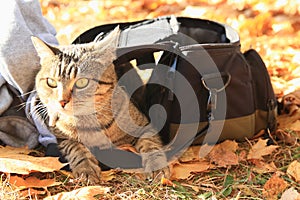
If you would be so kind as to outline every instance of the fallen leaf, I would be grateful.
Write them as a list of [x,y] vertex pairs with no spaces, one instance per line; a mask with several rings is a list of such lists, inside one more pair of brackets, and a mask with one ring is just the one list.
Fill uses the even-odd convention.
[[291,131],[286,131],[281,129],[277,129],[275,132],[276,137],[285,143],[285,144],[290,145],[294,145],[297,141],[297,137],[296,137],[294,133],[293,135]]
[[268,199],[277,199],[278,194],[282,193],[287,187],[288,185],[283,179],[278,176],[279,175],[274,174],[265,184],[263,190],[263,196]]
[[203,159],[207,157],[214,147],[214,146],[206,144],[205,144],[201,146],[198,153],[200,158]]
[[224,167],[238,164],[239,159],[235,152],[236,151],[238,147],[238,143],[237,143],[234,141],[227,140],[219,144],[215,145],[211,151],[208,156],[211,162],[215,163],[216,165],[220,167]]
[[201,146],[197,145],[198,146],[193,146],[189,147],[180,157],[179,160],[180,162],[184,162],[199,161],[200,158],[199,155],[200,150]]
[[22,189],[35,187],[36,188],[44,188],[48,187],[55,186],[62,184],[61,182],[58,182],[54,179],[45,179],[41,180],[36,177],[32,176],[24,179],[22,177],[16,176],[10,176],[9,181],[9,183],[15,186],[19,189],[22,190]]
[[278,148],[280,146],[272,145],[267,146],[267,139],[263,140],[264,139],[259,139],[257,143],[252,146],[248,154],[247,159],[249,160],[254,159],[263,160],[263,156],[271,154],[274,150]]
[[68,192],[62,192],[55,195],[44,198],[44,200],[66,200],[83,199],[94,199],[94,196],[108,193],[110,190],[110,188],[109,187],[99,186],[86,186],[88,187],[84,187]]
[[300,119],[296,121],[289,126],[289,129],[296,131],[300,131]]
[[27,188],[29,189],[20,191],[20,196],[21,196],[25,198],[30,197],[27,199],[39,199],[37,198],[33,198],[37,195],[42,195],[46,194],[47,191],[45,189],[41,190],[34,189],[32,188]]
[[38,153],[39,153],[38,151],[30,149],[27,148],[29,147],[17,147],[5,146],[5,147],[0,145],[0,157],[4,158],[5,157],[10,157],[10,155],[17,155],[15,154],[27,155],[33,152]]
[[[297,110],[300,105],[300,90],[296,90],[282,97],[282,99],[281,103],[283,104],[283,108],[282,112],[285,112],[290,114],[294,112],[294,110]],[[297,107],[292,107],[295,106]]]
[[300,164],[299,162],[295,160],[296,161],[294,161],[288,166],[287,173],[288,174],[293,177],[296,182],[300,182]]
[[250,159],[252,160],[248,160],[256,166],[252,169],[255,173],[256,172],[260,174],[265,173],[276,172],[278,170],[274,163],[275,162],[265,163],[264,161],[256,159]]
[[28,174],[31,172],[52,172],[60,169],[67,164],[63,164],[59,162],[58,158],[52,157],[36,157],[28,155],[29,154],[33,152],[35,153],[39,153],[38,151],[32,150],[25,147],[18,148],[9,146],[0,146],[0,172],[9,173],[24,174]]
[[164,177],[162,177],[161,180],[161,184],[167,186],[175,187],[176,185],[170,180]]
[[116,176],[117,170],[111,169],[113,170],[103,171],[101,173],[101,180],[104,181],[108,181],[113,180]]
[[169,179],[173,180],[180,179],[184,179],[188,178],[191,174],[192,172],[196,173],[198,172],[202,172],[214,167],[215,166],[211,164],[207,161],[198,161],[200,162],[196,162],[184,163],[174,162],[169,165],[170,166],[171,178]]
[[34,156],[16,154],[16,155],[11,154],[9,157],[3,158],[0,157],[0,172],[9,173],[24,174],[28,174],[31,172],[51,172],[56,171],[60,169],[67,164],[60,163],[57,157],[32,157]]
[[241,150],[239,153],[239,161],[246,161],[247,155],[247,151],[245,150]]
[[255,196],[258,194],[255,194],[252,187],[250,186],[252,185],[242,184],[237,184],[235,187],[241,191],[243,191],[243,195],[248,196]]
[[282,114],[277,117],[278,127],[278,129],[290,129],[296,131],[300,131],[300,109],[296,109],[292,114]]
[[296,191],[298,190],[296,190],[292,187],[288,189],[282,194],[282,195],[280,199],[281,200],[300,200],[300,194]]

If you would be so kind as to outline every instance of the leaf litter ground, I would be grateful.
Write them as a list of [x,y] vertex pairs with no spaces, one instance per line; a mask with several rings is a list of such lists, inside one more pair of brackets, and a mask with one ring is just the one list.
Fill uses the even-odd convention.
[[[278,140],[273,146],[266,146],[266,140],[260,139],[238,143],[227,141],[214,148],[209,155],[204,158],[198,156],[198,147],[192,147],[178,160],[171,163],[172,173],[172,180],[164,179],[151,183],[145,181],[136,173],[124,171],[109,171],[103,173],[103,181],[98,187],[89,186],[80,180],[73,179],[69,173],[59,170],[55,167],[47,166],[47,172],[41,172],[41,166],[32,167],[32,163],[25,165],[20,158],[20,154],[42,156],[38,153],[33,153],[26,150],[9,150],[13,156],[2,156],[1,159],[15,158],[13,162],[6,160],[1,163],[14,163],[14,166],[1,166],[0,187],[0,199],[41,199],[47,197],[47,199],[283,199],[299,199],[300,187],[299,175],[300,147],[299,141],[300,119],[300,113],[297,106],[293,112],[279,116],[279,129],[273,137]],[[43,13],[48,20],[55,26],[58,32],[57,37],[62,44],[71,43],[79,34],[92,27],[107,23],[137,20],[172,14],[190,17],[204,18],[226,23],[235,28],[240,34],[243,51],[251,47],[256,49],[264,59],[272,79],[274,89],[279,101],[286,94],[299,89],[300,66],[300,2],[296,1],[218,0],[211,1],[199,0],[130,0],[124,1],[112,0],[98,1],[40,0]]]

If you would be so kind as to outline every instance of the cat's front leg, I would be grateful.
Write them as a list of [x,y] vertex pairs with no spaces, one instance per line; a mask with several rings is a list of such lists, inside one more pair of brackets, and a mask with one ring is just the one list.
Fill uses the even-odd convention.
[[67,160],[69,164],[73,174],[75,178],[82,178],[92,184],[96,184],[100,182],[101,169],[99,165],[98,161],[90,151],[82,144],[74,140],[63,140],[59,142],[59,149],[62,154]]
[[163,176],[168,178],[170,175],[170,171],[169,169],[166,155],[162,148],[162,143],[159,137],[157,136],[153,136],[155,137],[147,138],[139,138],[135,146],[138,152],[141,154],[143,167],[148,179],[152,179],[151,180],[155,179],[159,180]]

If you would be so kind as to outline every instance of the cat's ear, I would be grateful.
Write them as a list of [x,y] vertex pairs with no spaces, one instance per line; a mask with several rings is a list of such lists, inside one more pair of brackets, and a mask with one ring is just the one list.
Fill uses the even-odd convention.
[[118,25],[117,27],[101,40],[97,39],[93,42],[97,43],[95,44],[101,48],[116,49],[118,45],[120,34],[120,29]]
[[31,38],[33,45],[35,48],[37,52],[39,57],[42,59],[52,56],[57,55],[60,51],[59,49],[46,43],[40,39],[36,37],[32,36]]

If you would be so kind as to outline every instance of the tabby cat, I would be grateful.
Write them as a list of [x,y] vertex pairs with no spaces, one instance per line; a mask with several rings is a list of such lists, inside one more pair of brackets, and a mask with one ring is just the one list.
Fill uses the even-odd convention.
[[148,118],[130,101],[128,96],[122,87],[118,86],[118,81],[113,62],[116,57],[116,48],[118,41],[120,30],[117,28],[102,40],[84,44],[69,45],[63,46],[53,46],[45,43],[36,37],[32,37],[33,44],[40,58],[41,68],[36,77],[36,90],[40,100],[46,108],[49,119],[49,128],[57,138],[60,152],[66,158],[75,177],[82,177],[92,183],[98,183],[100,179],[100,175],[101,169],[98,164],[98,161],[90,151],[88,147],[93,146],[97,146],[101,148],[108,148],[114,145],[118,146],[126,144],[132,144],[142,156],[142,162],[145,172],[152,173],[162,172],[168,176],[167,158],[162,149],[162,142],[156,132],[149,123]]

